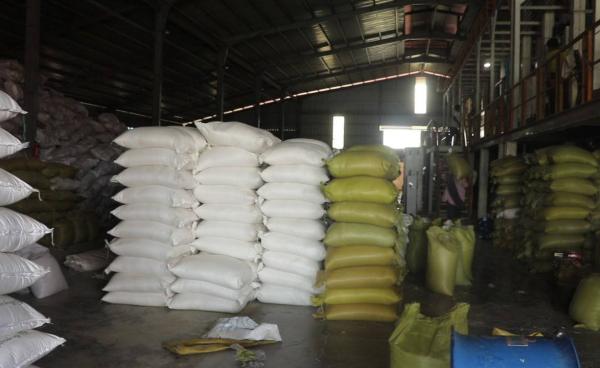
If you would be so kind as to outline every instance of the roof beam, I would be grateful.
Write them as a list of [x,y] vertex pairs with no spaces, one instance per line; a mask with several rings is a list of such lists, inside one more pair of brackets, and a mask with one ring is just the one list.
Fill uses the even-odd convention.
[[334,13],[322,16],[314,17],[310,19],[301,20],[259,30],[227,38],[227,43],[231,45],[252,39],[272,34],[310,26],[333,20],[347,18],[362,14],[396,8],[414,4],[434,4],[453,5],[457,2],[446,0],[391,0],[393,1],[357,8],[352,10]]

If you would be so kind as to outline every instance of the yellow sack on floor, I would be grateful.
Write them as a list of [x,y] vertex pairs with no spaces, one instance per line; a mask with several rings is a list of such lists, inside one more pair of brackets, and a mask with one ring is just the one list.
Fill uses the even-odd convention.
[[347,246],[349,247],[329,248],[327,254],[325,264],[325,268],[327,271],[337,269],[348,267],[371,266],[390,266],[398,262],[397,256],[392,248],[385,248],[373,246]]
[[385,204],[391,204],[395,202],[398,194],[397,190],[393,183],[386,179],[363,176],[358,177],[335,179],[326,184],[323,190],[327,198],[333,202],[341,202],[345,201],[360,202],[367,202]]
[[451,336],[452,330],[464,335],[468,335],[468,322],[467,317],[470,305],[463,303],[459,303],[448,313],[438,317],[429,317],[420,313],[420,306],[417,302],[406,305],[397,325],[389,340],[391,357],[390,362],[390,368],[450,368],[450,360]]
[[330,247],[352,246],[363,245],[386,247],[394,247],[398,233],[392,228],[387,228],[373,225],[352,223],[347,223],[337,222],[330,226],[324,240],[324,244]]
[[338,202],[332,204],[328,210],[328,216],[333,220],[338,222],[359,223],[374,225],[384,227],[393,227],[398,221],[400,213],[394,205],[390,205],[364,202]]
[[454,235],[438,226],[432,226],[427,230],[428,246],[426,281],[427,288],[434,292],[450,296],[452,296],[456,282],[456,273],[460,249],[460,245]]
[[341,178],[359,176],[366,176],[386,178],[392,180],[399,176],[400,171],[399,158],[391,158],[386,154],[374,151],[367,151],[363,152],[359,151],[345,151],[335,156],[327,162],[328,169],[331,175],[336,178]]
[[565,192],[585,195],[586,196],[593,196],[598,192],[598,188],[588,179],[574,178],[568,178],[566,179],[560,179],[554,180],[550,183],[550,187],[551,191],[556,192]]
[[313,305],[318,306],[325,304],[327,305],[350,304],[359,304],[363,303],[370,304],[381,304],[388,305],[400,303],[401,298],[400,294],[392,287],[386,288],[365,288],[343,289],[332,289],[328,288],[323,294],[312,298]]
[[569,315],[576,321],[583,324],[583,327],[596,331],[600,330],[600,274],[593,274],[580,281],[580,282],[572,299],[569,310]]
[[561,146],[557,146],[553,147],[546,152],[550,162],[559,164],[560,163],[578,163],[590,165],[598,168],[598,162],[592,153],[584,149],[574,146],[565,145]]
[[587,208],[591,210],[595,207],[595,203],[591,201],[589,196],[574,193],[562,192],[555,192],[547,195],[544,200],[544,203],[549,206],[566,207],[580,207]]
[[323,312],[315,314],[317,318],[322,318],[326,320],[366,321],[387,322],[393,322],[398,318],[396,305],[370,304],[341,304],[337,305],[330,305],[324,306]]
[[361,267],[353,267],[337,269],[324,272],[323,282],[326,288],[337,289],[368,288],[368,287],[381,288],[390,287],[397,284],[399,280],[400,273],[397,268],[388,266],[365,266]]
[[450,229],[450,231],[455,237],[460,245],[460,252],[457,260],[456,275],[456,285],[467,286],[471,285],[472,277],[472,273],[471,271],[476,241],[475,234],[473,226],[455,226]]

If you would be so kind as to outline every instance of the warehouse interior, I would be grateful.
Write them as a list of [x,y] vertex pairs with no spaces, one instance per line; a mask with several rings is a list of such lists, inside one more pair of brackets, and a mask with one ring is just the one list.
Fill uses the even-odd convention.
[[0,246],[0,367],[356,367],[594,367],[600,364],[600,177],[600,2],[592,0],[251,0],[79,0],[2,0],[0,43],[0,231],[6,243]]

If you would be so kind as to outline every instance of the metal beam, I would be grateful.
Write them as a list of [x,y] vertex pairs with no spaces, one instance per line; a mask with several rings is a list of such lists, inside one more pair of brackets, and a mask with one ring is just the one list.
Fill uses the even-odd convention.
[[[521,48],[521,37],[520,33],[521,27],[521,0],[511,0],[510,4],[511,6],[511,18],[512,22],[511,29],[511,53],[510,76],[510,85],[515,86],[520,80]],[[513,96],[511,109],[512,113],[512,120],[515,124],[517,121],[517,117],[520,116],[518,109],[513,109],[516,105],[520,104],[520,95],[518,89],[515,89]]]
[[36,137],[37,123],[37,116],[39,109],[39,98],[38,91],[40,80],[39,66],[40,64],[40,16],[41,0],[27,0],[26,7],[25,47],[25,80],[24,103],[25,110],[29,113],[25,116],[24,135],[25,140],[32,143],[32,148]]
[[[475,106],[474,110],[478,118],[481,115],[479,114],[481,107],[481,82],[480,77],[482,65],[481,64],[481,40],[482,36],[480,35],[477,41],[476,46],[476,67],[475,72],[476,70],[475,79],[476,77],[475,96],[475,100],[474,98]],[[479,119],[474,119],[477,121]]]
[[[226,42],[232,45],[255,38],[277,33],[314,25],[333,20],[347,18],[362,14],[385,10],[415,4],[414,0],[395,0],[385,3],[377,4],[338,13],[333,13],[326,15],[284,24],[255,31],[240,35],[229,37]],[[416,3],[423,4],[455,5],[456,1],[442,0],[421,0]]]

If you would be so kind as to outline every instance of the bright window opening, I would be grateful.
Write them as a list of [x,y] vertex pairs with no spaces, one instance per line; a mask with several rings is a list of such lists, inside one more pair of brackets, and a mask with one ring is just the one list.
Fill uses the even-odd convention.
[[416,77],[415,83],[414,98],[415,103],[414,108],[414,114],[427,114],[427,86],[426,77]]
[[344,149],[344,141],[345,121],[345,117],[340,115],[334,115],[333,118],[333,132],[332,147],[335,149]]
[[400,149],[417,147],[421,147],[421,132],[427,128],[423,126],[400,127],[392,126],[380,126],[380,129],[383,133],[383,144],[394,149]]

